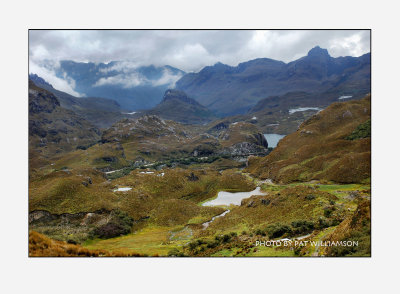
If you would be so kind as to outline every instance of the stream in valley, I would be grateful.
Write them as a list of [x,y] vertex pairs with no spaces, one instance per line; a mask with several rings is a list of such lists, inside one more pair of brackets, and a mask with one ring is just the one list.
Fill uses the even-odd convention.
[[203,230],[207,229],[210,224],[218,218],[221,217],[225,216],[226,214],[230,212],[229,208],[228,210],[224,211],[222,214],[215,216],[209,221],[206,222],[202,224],[203,228]]

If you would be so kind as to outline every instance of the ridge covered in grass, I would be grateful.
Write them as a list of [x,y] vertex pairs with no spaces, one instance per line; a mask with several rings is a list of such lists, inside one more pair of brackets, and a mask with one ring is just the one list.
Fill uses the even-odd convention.
[[[313,116],[302,124],[297,131],[283,138],[275,149],[267,157],[250,157],[247,171],[256,176],[264,179],[269,178],[277,182],[285,183],[318,180],[332,181],[340,183],[359,183],[370,178],[371,139],[367,135],[367,129],[365,122],[369,120],[371,115],[371,98],[369,94],[364,99],[340,103],[334,103],[324,110]],[[356,128],[357,135],[351,135]],[[351,140],[347,140],[347,136],[353,136]],[[362,123],[362,127],[357,128]]]

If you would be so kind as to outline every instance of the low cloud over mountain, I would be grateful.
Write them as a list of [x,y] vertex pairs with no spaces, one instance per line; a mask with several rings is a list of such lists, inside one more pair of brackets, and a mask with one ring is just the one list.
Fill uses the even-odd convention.
[[[29,45],[30,73],[36,73],[58,89],[75,96],[83,96],[74,86],[75,80],[69,76],[64,77],[56,73],[60,60],[72,60],[80,62],[108,63],[113,60],[122,60],[111,69],[127,73],[138,67],[151,65],[162,66],[167,64],[187,72],[197,72],[206,66],[220,62],[233,66],[248,60],[266,57],[287,62],[293,61],[306,54],[309,49],[317,45],[328,49],[332,57],[347,56],[359,56],[369,52],[370,43],[369,30],[262,30],[196,31],[157,30],[151,31],[118,31],[40,30],[31,30],[29,34]],[[142,84],[144,80],[139,76],[132,74],[128,80],[122,76],[99,80],[98,84],[118,84],[128,87]],[[170,88],[178,77],[165,72],[165,77],[158,81],[153,82],[157,86],[168,82]],[[51,61],[51,68],[48,61]]]

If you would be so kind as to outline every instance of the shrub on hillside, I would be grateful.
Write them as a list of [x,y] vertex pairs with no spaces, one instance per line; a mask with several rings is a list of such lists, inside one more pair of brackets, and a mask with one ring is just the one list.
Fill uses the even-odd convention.
[[217,247],[220,243],[217,241],[211,241],[207,242],[207,247],[209,248],[213,248]]
[[293,221],[291,224],[293,233],[296,234],[302,234],[311,232],[314,228],[314,223],[309,221],[303,220],[296,220],[298,221]]
[[338,257],[349,256],[371,256],[371,232],[369,227],[365,228],[355,231],[351,232],[350,236],[339,241],[345,242],[349,242],[351,245],[351,242],[355,242],[356,244],[349,246],[334,246],[330,247],[328,252],[328,256],[334,256]]
[[371,137],[371,120],[367,120],[367,121],[361,124],[347,137],[345,138],[348,140],[354,140],[364,138]]
[[310,194],[306,196],[305,199],[308,200],[312,200],[316,198],[314,195]]
[[96,237],[103,239],[106,239],[115,237],[126,234],[130,232],[130,230],[128,230],[119,224],[111,222],[96,228],[93,230],[91,236]]
[[255,235],[262,236],[266,236],[266,235],[265,231],[261,229],[257,229],[254,233]]
[[332,213],[335,209],[335,207],[333,206],[328,206],[330,207],[325,207],[324,210],[324,216],[327,218],[331,217]]
[[317,224],[318,229],[321,229],[329,227],[331,225],[329,221],[325,218],[324,217],[320,217],[318,220],[318,226]]
[[269,225],[266,229],[266,230],[268,233],[268,237],[271,238],[277,238],[283,236],[283,235],[292,233],[292,229],[287,225],[279,224],[281,223],[277,223],[275,224]]
[[104,239],[111,238],[123,235],[130,233],[134,222],[133,218],[131,217],[125,212],[118,210],[114,210],[111,214],[111,219],[108,223],[96,228],[89,233],[90,237],[94,238],[96,237]]
[[231,240],[232,236],[229,234],[225,234],[224,236],[223,234],[222,241],[223,243],[227,243]]
[[168,256],[173,257],[184,257],[184,253],[180,251],[176,248],[175,248],[173,249],[172,249],[168,252]]

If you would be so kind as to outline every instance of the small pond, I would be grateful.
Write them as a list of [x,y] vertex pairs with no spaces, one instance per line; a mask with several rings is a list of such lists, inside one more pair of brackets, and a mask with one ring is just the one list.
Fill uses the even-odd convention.
[[264,134],[264,136],[268,143],[268,147],[270,147],[275,148],[280,140],[284,137],[285,137],[285,135],[277,134]]
[[243,199],[248,198],[254,195],[264,195],[266,194],[260,191],[260,187],[258,187],[254,190],[249,192],[237,192],[233,193],[224,191],[220,191],[218,194],[217,198],[206,202],[201,205],[205,206],[209,206],[228,205],[232,204],[235,205],[240,205],[242,200]]
[[131,190],[133,188],[127,187],[120,187],[118,188],[113,190],[113,192],[122,192]]
[[300,112],[309,110],[313,110],[318,111],[322,110],[322,108],[314,107],[301,107],[297,108],[289,109],[289,114],[292,114],[296,112]]

